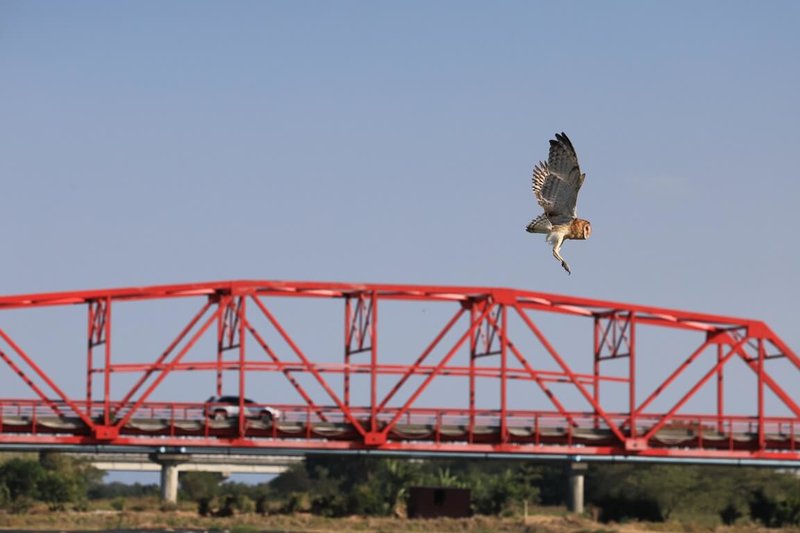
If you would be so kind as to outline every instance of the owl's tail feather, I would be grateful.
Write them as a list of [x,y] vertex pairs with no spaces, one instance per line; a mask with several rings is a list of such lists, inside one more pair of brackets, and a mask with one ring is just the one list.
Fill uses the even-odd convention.
[[526,231],[530,233],[549,233],[553,226],[548,218],[544,212],[530,222],[526,228]]

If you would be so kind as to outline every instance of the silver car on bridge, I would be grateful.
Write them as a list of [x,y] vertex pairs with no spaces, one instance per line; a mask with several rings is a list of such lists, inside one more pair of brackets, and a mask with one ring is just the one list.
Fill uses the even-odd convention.
[[[238,396],[210,396],[204,405],[205,414],[209,418],[218,421],[233,419],[238,419],[240,402]],[[265,423],[270,423],[281,419],[282,414],[280,410],[276,408],[257,404],[252,399],[244,398],[243,402],[244,406],[244,417],[250,419],[258,419]]]

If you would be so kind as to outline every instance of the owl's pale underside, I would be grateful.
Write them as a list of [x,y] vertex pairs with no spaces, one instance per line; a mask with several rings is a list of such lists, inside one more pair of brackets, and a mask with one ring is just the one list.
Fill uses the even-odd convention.
[[567,136],[563,132],[555,135],[555,139],[550,141],[548,162],[540,162],[534,167],[532,178],[533,183],[532,188],[538,203],[544,211],[529,223],[526,230],[531,233],[546,233],[546,241],[553,246],[553,254],[567,272],[571,273],[570,267],[559,252],[565,239],[585,240],[591,236],[591,225],[589,221],[577,218],[576,206],[578,194],[586,175],[581,173],[575,149]]

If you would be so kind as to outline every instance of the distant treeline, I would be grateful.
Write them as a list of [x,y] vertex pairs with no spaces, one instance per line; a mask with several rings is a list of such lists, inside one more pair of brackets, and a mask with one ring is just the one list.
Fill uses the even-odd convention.
[[[306,512],[333,517],[354,515],[371,516],[404,515],[410,486],[460,487],[471,489],[473,512],[480,515],[519,516],[525,506],[565,506],[568,480],[563,464],[483,460],[407,460],[383,458],[310,456],[304,463],[296,464],[269,482],[255,485],[225,482],[220,473],[186,472],[180,474],[180,500],[196,504],[200,515],[225,515],[256,512],[266,514]],[[740,467],[652,465],[617,465],[591,464],[586,476],[586,511],[601,521],[639,520],[657,522],[680,520],[707,524],[760,523],[770,527],[800,524],[800,479],[796,472]],[[158,485],[102,483],[103,473],[70,456],[48,453],[35,458],[15,457],[0,464],[0,507],[7,512],[25,513],[35,502],[44,502],[51,510],[88,510],[94,501],[104,501],[114,509],[144,509],[137,501],[157,499]]]

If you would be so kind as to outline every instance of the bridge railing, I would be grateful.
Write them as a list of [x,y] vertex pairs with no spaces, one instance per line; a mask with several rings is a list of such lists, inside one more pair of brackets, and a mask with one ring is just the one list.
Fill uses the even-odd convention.
[[[503,418],[499,410],[481,409],[412,408],[405,411],[389,433],[389,441],[516,443],[595,448],[614,444],[615,438],[606,421],[594,413],[521,410],[508,410]],[[282,417],[275,423],[262,423],[249,417],[243,428],[239,426],[237,416],[223,422],[209,418],[205,403],[169,402],[151,402],[142,405],[126,426],[120,428],[120,434],[181,437],[189,444],[195,439],[244,437],[275,440],[297,438],[298,434],[309,439],[336,439],[351,435],[355,431],[342,411],[336,406],[307,406],[272,404],[252,404],[251,408],[272,407],[282,410]],[[650,448],[677,448],[686,447],[730,450],[758,448],[796,452],[800,441],[800,425],[791,417],[764,417],[762,429],[757,416],[723,416],[682,414],[673,416],[667,425],[658,425],[664,415],[641,413],[636,416],[636,428],[630,428],[628,413],[608,414],[607,420],[626,430],[626,437],[643,437]],[[36,400],[0,399],[0,428],[5,433],[50,434],[64,432],[79,434],[85,424],[69,405],[55,401],[48,404]],[[389,426],[399,409],[387,408],[380,413],[374,425],[379,430]],[[371,409],[351,406],[351,415],[365,426],[371,422]],[[91,409],[92,416],[101,419],[104,411],[101,406]],[[124,418],[127,410],[121,408],[111,423]],[[73,407],[84,409],[85,405],[77,401]]]

